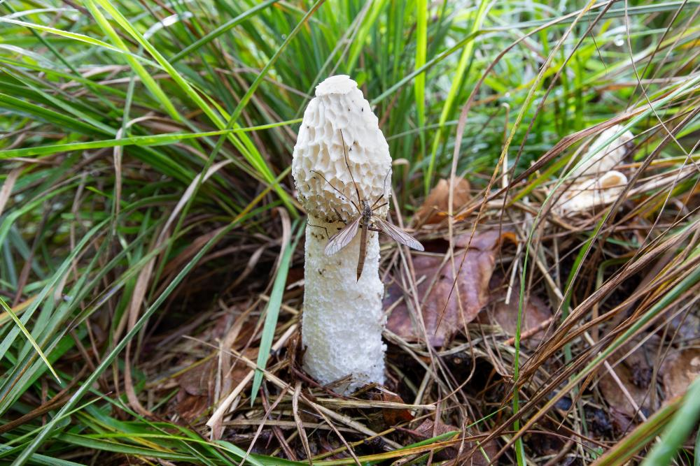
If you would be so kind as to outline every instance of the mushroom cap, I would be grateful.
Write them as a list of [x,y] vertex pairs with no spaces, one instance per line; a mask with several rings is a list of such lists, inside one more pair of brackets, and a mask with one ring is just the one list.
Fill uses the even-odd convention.
[[[338,221],[338,213],[346,223],[357,217],[359,213],[354,204],[360,205],[353,181],[353,177],[361,199],[373,204],[378,198],[383,197],[377,204],[388,202],[391,190],[391,159],[387,142],[379,128],[378,121],[355,81],[343,74],[328,78],[316,87],[316,96],[309,104],[304,114],[293,156],[292,171],[299,199],[309,214],[329,224]],[[385,216],[389,206],[385,206],[375,211],[376,215]]]
[[587,154],[594,154],[592,157],[579,167],[572,170],[573,177],[586,176],[601,176],[621,163],[629,150],[628,144],[635,138],[631,131],[627,131],[611,142],[605,148],[601,149],[604,144],[609,141],[618,133],[622,131],[623,125],[614,125],[601,133],[588,149]]

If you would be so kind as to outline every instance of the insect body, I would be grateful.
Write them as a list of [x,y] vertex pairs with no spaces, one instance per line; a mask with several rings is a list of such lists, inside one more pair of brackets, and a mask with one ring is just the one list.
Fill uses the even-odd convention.
[[[385,196],[384,193],[372,203],[362,198],[349,166],[347,158],[347,150],[341,133],[341,138],[343,142],[345,161],[356,191],[358,202],[350,200],[357,211],[358,216],[329,239],[324,251],[325,255],[333,255],[349,244],[359,231],[361,235],[359,255],[357,269],[357,280],[360,280],[365,261],[368,235],[369,231],[383,232],[399,243],[420,251],[424,250],[421,243],[403,230],[375,215],[375,211],[388,204],[388,202],[378,205]],[[334,190],[339,191],[323,178]]]

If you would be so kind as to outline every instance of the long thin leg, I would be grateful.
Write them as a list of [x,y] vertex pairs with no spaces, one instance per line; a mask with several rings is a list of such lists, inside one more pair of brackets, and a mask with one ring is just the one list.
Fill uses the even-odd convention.
[[388,178],[389,174],[391,174],[391,167],[390,167],[386,174],[383,182],[383,186],[384,190],[383,189],[384,194],[386,194],[387,188],[386,182]]
[[377,198],[371,206],[371,207],[373,211],[376,205],[376,204],[384,198],[384,194],[383,194]]
[[[347,197],[341,191],[330,183],[320,172],[313,170],[311,170],[311,172],[319,176],[333,189],[340,194],[341,198],[341,199]],[[357,211],[361,213],[361,210],[358,204],[357,204],[351,199],[349,199],[350,201],[357,210]],[[359,190],[358,193],[359,195]]]
[[373,208],[372,209],[373,213],[376,209],[377,210],[389,204],[389,202],[386,202],[382,204]]
[[368,231],[366,227],[361,230],[360,248],[358,261],[357,268],[357,281],[359,282],[364,266],[366,255],[367,241]]
[[358,205],[362,205],[362,200],[360,196],[359,189],[354,179],[354,177],[349,165],[348,158],[348,151],[344,140],[344,136],[342,130],[340,130],[342,145],[343,143],[344,157],[345,163],[356,191],[357,196],[358,200]]
[[318,225],[315,225],[307,221],[307,224],[312,227],[319,228],[324,230],[326,234],[326,238],[330,238],[330,236],[326,227]]
[[[377,203],[381,201],[386,195],[386,181],[388,177],[388,176],[391,172],[391,168],[389,170],[385,176],[385,178],[383,184],[384,191],[382,195],[377,198],[371,206],[372,210],[375,210],[375,207]],[[387,204],[383,204],[381,207]],[[380,208],[378,207],[376,207],[376,208]]]
[[333,207],[333,210],[336,214],[338,218],[338,222],[339,221],[347,225],[347,222],[343,219],[341,215],[335,207]]

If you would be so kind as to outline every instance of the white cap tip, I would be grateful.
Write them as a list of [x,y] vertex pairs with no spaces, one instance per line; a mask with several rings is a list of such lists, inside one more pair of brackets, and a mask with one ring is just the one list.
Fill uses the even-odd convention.
[[331,94],[346,94],[358,88],[356,81],[352,80],[348,75],[336,75],[328,78],[319,84],[316,88],[315,95],[318,97]]

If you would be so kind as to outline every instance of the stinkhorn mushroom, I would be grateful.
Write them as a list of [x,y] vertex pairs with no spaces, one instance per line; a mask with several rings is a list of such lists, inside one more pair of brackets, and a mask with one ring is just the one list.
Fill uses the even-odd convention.
[[378,125],[378,121],[355,81],[344,75],[329,77],[316,87],[316,96],[309,104],[305,112],[294,150],[292,169],[298,196],[308,215],[305,249],[305,285],[302,324],[302,344],[304,348],[304,369],[323,385],[339,382],[333,388],[340,393],[350,393],[367,383],[384,383],[384,354],[387,346],[382,342],[382,332],[386,321],[382,307],[384,288],[379,276],[379,244],[377,231],[368,231],[364,263],[361,270],[357,270],[362,238],[356,233],[349,243],[331,255],[325,250],[330,238],[358,217],[358,199],[373,204],[379,199],[371,216],[381,219],[387,215],[391,169],[391,160],[388,145]]
[[634,137],[630,131],[626,131],[604,148],[602,146],[624,128],[618,124],[602,132],[591,146],[584,157],[585,161],[571,171],[571,176],[576,178],[575,182],[566,188],[552,210],[559,215],[564,216],[578,213],[595,207],[612,203],[620,196],[628,182],[627,176],[619,171],[614,170],[623,160]]

